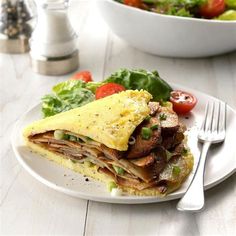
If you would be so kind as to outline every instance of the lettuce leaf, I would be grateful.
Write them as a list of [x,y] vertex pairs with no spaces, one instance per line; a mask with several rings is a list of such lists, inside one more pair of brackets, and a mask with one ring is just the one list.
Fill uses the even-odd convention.
[[44,117],[52,116],[58,113],[82,106],[94,100],[95,100],[95,98],[94,93],[90,90],[86,88],[86,83],[82,81],[78,80],[69,80],[58,84],[54,86],[52,90],[52,94],[45,95],[42,99],[42,112]]
[[215,18],[215,19],[220,20],[236,20],[236,10],[228,10],[222,13],[222,14]]
[[236,9],[236,1],[234,0],[225,0],[225,2],[228,8]]
[[[203,4],[207,2],[207,0],[142,0],[142,2],[146,4],[148,9],[155,12],[163,14],[179,16],[186,17],[194,17],[198,12],[199,7]],[[227,0],[230,1],[235,1],[233,0]]]
[[155,101],[165,101],[169,99],[172,89],[169,84],[162,79],[160,77],[157,71],[150,72],[142,69],[136,70],[120,69],[120,70],[116,72],[109,77],[103,82],[112,82],[117,83],[122,85],[127,89],[139,90],[143,89],[148,91],[148,92],[152,94],[154,102]]

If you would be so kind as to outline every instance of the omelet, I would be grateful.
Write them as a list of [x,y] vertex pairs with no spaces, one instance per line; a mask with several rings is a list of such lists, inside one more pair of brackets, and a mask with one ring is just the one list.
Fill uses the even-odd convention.
[[151,94],[144,90],[138,91],[132,90],[129,90],[92,102],[84,106],[67,111],[35,122],[24,129],[24,137],[32,136],[32,135],[46,132],[52,130],[56,130],[60,129],[65,130],[88,137],[107,146],[107,147],[118,150],[123,151],[127,150],[128,146],[128,141],[135,128],[148,116],[150,109],[147,104],[152,97]]
[[159,103],[151,101],[152,97],[147,91],[127,90],[95,101],[78,108],[49,117],[35,122],[29,125],[24,129],[23,133],[26,143],[30,148],[49,159],[65,167],[94,178],[104,182],[114,181],[118,187],[128,194],[141,195],[163,196],[179,187],[189,174],[193,165],[193,157],[186,147],[184,131],[185,127],[179,122],[177,114],[173,111],[171,106],[162,107]]

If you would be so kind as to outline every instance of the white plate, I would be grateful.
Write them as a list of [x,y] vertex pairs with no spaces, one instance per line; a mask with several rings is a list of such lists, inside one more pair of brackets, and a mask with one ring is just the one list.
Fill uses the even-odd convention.
[[[17,123],[12,136],[12,146],[17,158],[20,163],[31,175],[44,184],[56,190],[72,196],[96,201],[113,203],[132,204],[159,202],[180,198],[185,192],[193,174],[190,175],[180,189],[170,194],[164,198],[150,197],[125,196],[113,197],[107,192],[105,184],[95,181],[90,178],[86,182],[86,177],[62,167],[52,162],[45,159],[38,155],[31,152],[24,144],[22,136],[22,129],[28,124],[41,118],[40,103],[26,113]],[[208,189],[218,184],[234,173],[236,169],[236,147],[235,143],[236,137],[236,112],[228,106],[227,109],[227,133],[225,141],[223,144],[211,148],[206,165],[205,184],[205,189]],[[193,112],[187,116],[181,118],[188,127],[188,143],[195,157],[194,166],[194,171],[197,163],[201,146],[197,143],[197,127],[199,127],[203,118],[204,109],[207,101],[216,100],[218,99],[194,90],[178,86],[172,86],[176,89],[179,89],[187,91],[195,95],[198,99],[198,103]]]

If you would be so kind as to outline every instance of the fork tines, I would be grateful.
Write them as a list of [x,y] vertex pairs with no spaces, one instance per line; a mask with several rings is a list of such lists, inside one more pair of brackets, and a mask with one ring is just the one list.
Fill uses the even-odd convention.
[[224,134],[226,127],[226,110],[227,108],[226,103],[218,100],[209,102],[208,101],[205,111],[204,119],[201,127],[200,132],[199,138],[203,139],[202,138],[201,136],[207,133],[210,134],[217,134],[222,133],[222,135]]

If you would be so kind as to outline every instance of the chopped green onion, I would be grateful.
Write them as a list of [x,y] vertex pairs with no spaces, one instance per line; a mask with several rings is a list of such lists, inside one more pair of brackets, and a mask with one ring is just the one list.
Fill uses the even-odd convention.
[[86,140],[89,141],[93,141],[93,139],[89,137],[86,137]]
[[108,191],[111,192],[113,188],[117,188],[117,186],[115,182],[113,181],[112,181],[108,183],[107,186]]
[[166,102],[162,100],[162,101],[159,102],[161,106],[166,106],[168,102]]
[[62,139],[66,140],[69,140],[70,136],[69,134],[64,134],[64,138]]
[[55,130],[54,133],[54,138],[57,140],[63,140],[64,139],[65,133],[61,130]]
[[149,114],[145,119],[145,121],[149,121],[151,118],[151,116]]
[[142,138],[146,140],[150,139],[150,138],[152,134],[152,130],[150,128],[144,127],[143,127],[141,131],[141,134]]
[[76,161],[72,159],[70,159],[72,163],[76,163]]
[[179,166],[173,166],[172,173],[172,174],[176,176],[180,174],[181,170]]
[[188,151],[188,149],[187,148],[183,148],[182,153],[181,154],[185,156],[187,155]]
[[167,162],[171,159],[172,155],[172,153],[167,150],[166,151]]
[[168,101],[163,101],[159,104],[164,107],[171,108],[173,107],[172,103]]
[[153,130],[158,129],[159,125],[157,124],[154,125],[150,127],[152,131]]
[[118,197],[116,196],[121,196],[122,194],[122,190],[118,188],[112,188],[111,192],[111,196]]
[[77,142],[81,143],[85,143],[84,142],[81,138],[77,137]]
[[166,114],[162,113],[161,115],[160,113],[160,117],[159,115],[160,120],[166,120],[167,116]]
[[84,161],[84,164],[86,168],[89,168],[93,166],[93,165],[94,164],[89,161]]
[[123,175],[125,171],[123,168],[116,166],[113,165],[114,170],[115,170],[118,175]]
[[69,135],[69,140],[71,141],[75,141],[73,142],[77,141],[77,137],[72,135]]

